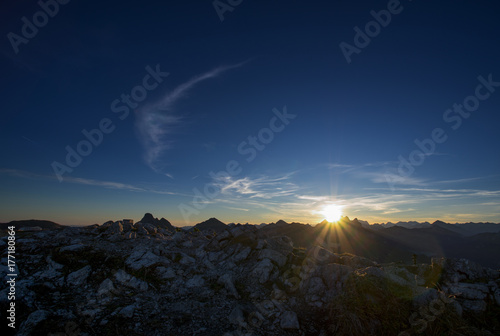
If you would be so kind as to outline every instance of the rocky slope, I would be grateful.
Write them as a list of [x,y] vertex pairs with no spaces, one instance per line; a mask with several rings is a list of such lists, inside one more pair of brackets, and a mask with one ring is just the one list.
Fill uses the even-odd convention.
[[[275,228],[260,230],[250,225],[228,226],[221,232],[170,230],[148,223],[124,224],[120,221],[80,228],[71,227],[35,232],[16,232],[17,281],[16,286],[17,335],[322,335],[410,335],[420,333],[428,335],[492,335],[500,333],[500,273],[463,259],[434,259],[431,264],[408,265],[391,263],[379,264],[372,260],[347,253],[336,253],[331,244],[317,239],[307,247],[296,247],[290,238]],[[0,305],[4,329],[8,288],[6,282],[1,282]],[[6,276],[7,238],[0,240],[2,252],[2,278]]]

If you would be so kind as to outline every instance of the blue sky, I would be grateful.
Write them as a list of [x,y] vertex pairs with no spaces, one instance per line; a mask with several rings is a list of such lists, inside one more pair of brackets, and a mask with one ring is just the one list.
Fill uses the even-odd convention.
[[[499,152],[500,62],[498,6],[490,1],[467,2],[443,1],[438,4],[424,1],[320,1],[309,3],[232,1],[237,6],[214,8],[212,1],[165,3],[71,1],[65,4],[45,1],[53,16],[41,14],[41,5],[31,1],[5,1],[1,6],[2,53],[1,72],[2,112],[0,162],[0,220],[46,219],[65,224],[90,224],[125,218],[140,219],[145,211],[168,219],[175,225],[190,225],[214,216],[225,222],[259,223],[283,220],[316,223],[324,218],[320,211],[329,204],[339,205],[345,215],[375,222],[406,220],[485,221],[500,222],[500,161]],[[80,156],[67,159],[68,148]],[[27,21],[37,29],[36,34],[25,26]],[[349,44],[351,53],[339,46]]]

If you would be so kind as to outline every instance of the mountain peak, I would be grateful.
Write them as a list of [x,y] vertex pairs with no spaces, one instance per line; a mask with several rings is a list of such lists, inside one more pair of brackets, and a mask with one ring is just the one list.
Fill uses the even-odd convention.
[[227,225],[216,218],[214,217],[213,217],[203,222],[196,224],[194,227],[199,229],[201,231],[206,230],[219,232],[225,230],[227,227]]
[[141,220],[140,221],[140,222],[145,223],[156,224],[156,221],[158,221],[158,219],[154,217],[151,213],[145,213],[145,214]]
[[437,226],[441,225],[445,225],[446,223],[440,220],[436,220],[436,221],[432,223],[432,225],[436,225]]
[[154,217],[151,213],[146,213],[142,219],[139,222],[152,224],[156,226],[171,230],[175,229],[169,221],[162,217],[159,221],[159,219]]

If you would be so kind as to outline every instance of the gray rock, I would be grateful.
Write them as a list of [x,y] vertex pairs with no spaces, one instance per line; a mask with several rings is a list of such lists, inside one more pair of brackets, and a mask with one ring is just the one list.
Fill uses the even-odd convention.
[[345,255],[340,257],[340,263],[350,266],[354,268],[363,268],[372,266],[376,266],[378,264],[371,260],[366,258],[354,255]]
[[245,248],[236,254],[232,257],[235,263],[240,262],[246,259],[249,255],[251,251],[251,248],[249,247],[245,247]]
[[267,241],[264,239],[259,239],[257,242],[257,244],[256,249],[259,250],[263,249],[267,245]]
[[412,303],[414,307],[419,307],[428,306],[433,300],[438,299],[438,292],[436,289],[432,288],[425,288],[418,292],[417,294],[413,299]]
[[52,260],[50,256],[49,255],[46,259],[47,263],[47,267],[44,271],[40,271],[34,274],[34,278],[35,277],[42,279],[54,279],[61,276],[63,274],[62,273],[58,271],[63,268],[63,265],[57,263]]
[[111,234],[112,233],[119,233],[123,232],[123,225],[122,221],[115,221],[110,227]]
[[298,320],[297,315],[295,312],[291,311],[286,311],[281,315],[280,320],[280,325],[282,329],[300,329],[299,323]]
[[385,276],[389,281],[397,284],[404,287],[412,287],[416,286],[415,275],[411,273],[406,269],[401,267],[384,267],[383,270],[385,272]]
[[20,326],[19,331],[17,335],[20,336],[27,336],[32,335],[32,333],[38,324],[45,320],[49,317],[49,312],[45,310],[36,310],[28,316],[28,317]]
[[489,290],[487,286],[483,284],[456,283],[458,284],[453,284],[448,287],[449,294],[455,295],[458,297],[470,300],[485,300],[489,293]]
[[228,293],[237,299],[240,299],[240,296],[234,285],[234,283],[231,274],[227,273],[219,277],[219,278],[217,282],[220,284],[224,285],[225,289],[229,292]]
[[127,233],[126,232],[125,237],[127,239],[133,239],[137,238],[137,236],[136,232],[131,231]]
[[231,312],[228,317],[228,319],[231,324],[238,325],[244,328],[247,324],[244,317],[244,313],[243,310],[240,305],[236,305]]
[[122,228],[123,226],[123,232],[129,232],[133,230],[135,228],[133,224],[131,223],[123,223]]
[[224,240],[226,240],[232,237],[231,233],[227,230],[224,231],[218,234],[217,235],[215,238],[219,243]]
[[172,279],[176,277],[176,274],[174,270],[170,267],[166,268],[168,267],[158,266],[155,271],[160,278],[168,280]]
[[259,282],[262,284],[266,282],[270,279],[270,276],[274,268],[274,266],[270,259],[265,258],[257,264],[254,268],[252,272],[253,275],[258,278]]
[[142,268],[151,266],[156,263],[160,262],[160,258],[152,252],[147,249],[147,247],[141,246],[137,246],[126,261],[126,264],[135,270],[138,270]]
[[149,287],[147,283],[127,273],[123,270],[118,270],[114,275],[114,276],[118,282],[127,287],[143,291],[146,291]]
[[230,234],[234,237],[237,237],[245,233],[245,231],[239,226],[235,226],[229,230]]
[[158,232],[158,228],[153,224],[149,223],[146,223],[142,224],[142,227],[147,230],[149,234],[154,234]]
[[180,264],[185,265],[190,265],[195,263],[196,261],[195,259],[183,253],[182,252],[182,257],[179,262]]
[[120,309],[119,313],[117,314],[127,318],[132,318],[134,314],[136,308],[135,304],[132,304]]
[[437,267],[442,269],[442,273],[443,279],[452,282],[461,282],[465,280],[478,280],[482,278],[487,278],[491,275],[488,269],[483,268],[482,266],[476,263],[466,259],[454,259],[436,258],[432,258],[432,266]]
[[201,275],[195,275],[195,276],[189,279],[186,283],[186,287],[189,288],[202,287],[205,285],[205,281]]
[[312,277],[301,283],[301,290],[306,293],[310,295],[320,295],[326,291],[326,287],[323,281],[320,277]]
[[310,258],[316,263],[319,264],[340,263],[340,257],[334,253],[320,246],[315,246],[308,250],[307,255]]
[[90,265],[88,265],[68,275],[66,280],[69,285],[76,286],[80,286],[84,284],[87,280],[88,276],[90,275],[91,269]]
[[182,247],[186,248],[190,248],[193,247],[193,242],[191,240],[187,240],[182,243]]
[[497,305],[500,306],[500,289],[497,289],[494,293],[494,298]]
[[293,243],[291,239],[287,236],[282,235],[284,236],[276,236],[270,239],[267,239],[268,248],[278,251],[282,254],[286,256],[293,251]]
[[458,316],[462,317],[463,313],[463,309],[459,302],[456,300],[450,300],[452,301],[448,303],[450,307]]
[[136,227],[137,229],[137,233],[141,235],[149,235],[149,234],[148,230],[140,223],[137,223]]
[[323,265],[320,270],[319,268],[319,272],[322,278],[329,289],[337,288],[337,282],[341,287],[345,281],[350,274],[354,271],[352,267],[338,264],[329,264],[327,265]]
[[172,240],[177,242],[182,241],[185,239],[185,234],[186,236],[185,232],[177,232],[172,236]]
[[487,305],[485,301],[481,300],[463,300],[462,305],[463,309],[466,311],[477,313],[485,312],[487,308]]
[[83,250],[87,247],[85,245],[81,244],[75,244],[71,245],[62,247],[59,251],[60,253],[69,252],[78,252]]
[[280,266],[281,267],[285,265],[287,260],[287,257],[281,253],[277,251],[269,249],[264,249],[260,251],[258,258],[258,260],[268,259],[274,262]]
[[115,286],[114,288],[113,282],[109,279],[105,279],[100,285],[98,289],[97,294],[100,296],[107,295],[116,291]]

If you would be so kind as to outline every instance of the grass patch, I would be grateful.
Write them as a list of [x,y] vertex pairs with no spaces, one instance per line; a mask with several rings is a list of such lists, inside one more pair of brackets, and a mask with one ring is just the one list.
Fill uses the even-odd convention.
[[257,240],[253,238],[248,237],[246,234],[243,234],[239,236],[234,238],[229,241],[229,246],[240,244],[244,246],[251,247],[249,248],[255,249],[257,246]]
[[330,305],[330,331],[334,333],[349,335],[368,335],[372,334],[389,335],[397,335],[400,331],[405,330],[411,310],[411,301],[409,300],[411,290],[395,286],[382,279],[371,276],[359,276],[351,275],[346,282],[344,290]]

